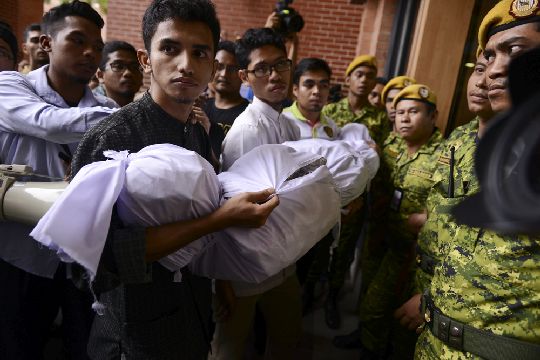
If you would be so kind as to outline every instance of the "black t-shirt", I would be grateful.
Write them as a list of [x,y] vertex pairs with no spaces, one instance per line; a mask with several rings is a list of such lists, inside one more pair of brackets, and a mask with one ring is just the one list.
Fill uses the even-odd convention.
[[215,99],[212,98],[207,100],[203,108],[211,123],[210,133],[209,134],[211,145],[215,155],[219,158],[221,151],[221,145],[226,134],[235,120],[246,108],[249,103],[247,100],[238,105],[228,109],[220,109],[215,106]]

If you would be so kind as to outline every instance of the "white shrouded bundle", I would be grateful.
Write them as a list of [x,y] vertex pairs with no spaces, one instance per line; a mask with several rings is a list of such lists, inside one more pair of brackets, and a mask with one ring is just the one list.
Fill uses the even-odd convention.
[[282,145],[262,145],[252,150],[237,160],[228,171],[218,175],[226,199],[246,191],[258,191],[268,188],[274,188],[279,197],[280,202],[270,215],[265,225],[257,229],[241,228],[229,228],[222,231],[229,239],[221,238],[215,242],[190,265],[193,272],[213,278],[258,283],[275,274],[295,262],[330,231],[340,218],[340,199],[331,175],[321,156],[304,152],[296,152],[292,148]]
[[378,169],[379,161],[376,151],[369,146],[367,141],[358,138],[354,140],[337,140],[333,141],[322,139],[307,139],[296,141],[287,142],[283,144],[291,147],[300,152],[309,152],[323,156],[327,160],[326,164],[330,171],[341,195],[341,205],[345,206],[363,193]]
[[[136,153],[105,151],[105,156],[112,159],[88,164],[80,170],[62,195],[53,205],[33,230],[31,234],[36,240],[55,250],[64,261],[75,261],[85,267],[91,278],[95,276],[108,232],[113,205],[116,203],[120,218],[128,226],[151,226],[200,217],[213,212],[219,205],[220,188],[218,180],[211,165],[196,153],[171,144],[160,144],[146,147]],[[176,271],[188,264],[192,257],[206,247],[213,237],[207,236],[193,242],[159,261],[171,271]],[[178,281],[181,275],[178,270],[175,277]]]

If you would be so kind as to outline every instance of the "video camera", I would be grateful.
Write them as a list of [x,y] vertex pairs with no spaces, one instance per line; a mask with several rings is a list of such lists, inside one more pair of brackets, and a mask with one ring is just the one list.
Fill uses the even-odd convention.
[[275,11],[280,19],[280,24],[278,29],[275,29],[284,36],[286,36],[292,33],[300,32],[304,26],[304,21],[301,15],[295,10],[289,6],[294,0],[279,0],[276,4]]

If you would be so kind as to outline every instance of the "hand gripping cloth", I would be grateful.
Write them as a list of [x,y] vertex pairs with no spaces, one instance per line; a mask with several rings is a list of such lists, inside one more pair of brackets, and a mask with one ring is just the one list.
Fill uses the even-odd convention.
[[[103,154],[111,160],[97,162],[87,165],[80,170],[61,197],[57,200],[33,230],[31,234],[37,241],[57,251],[63,261],[74,261],[85,267],[92,280],[95,276],[110,224],[112,209],[116,202],[119,216],[125,225],[146,227],[197,218],[213,212],[219,205],[220,188],[218,179],[211,165],[196,153],[171,144],[160,144],[146,147],[136,153],[107,151]],[[179,269],[188,264],[192,257],[207,246],[213,240],[213,235],[209,235],[193,242],[159,261],[171,271],[176,271],[175,279],[179,281],[181,275]]]
[[259,146],[239,158],[228,171],[218,175],[223,190],[224,200],[243,192],[259,191],[273,187],[279,197],[280,203],[269,216],[265,225],[259,228],[229,228],[220,233],[226,237],[216,241],[190,265],[194,272],[213,278],[254,283],[259,283],[294,263],[330,231],[340,218],[340,198],[331,175],[321,156],[312,153],[298,152],[288,146],[272,144]]

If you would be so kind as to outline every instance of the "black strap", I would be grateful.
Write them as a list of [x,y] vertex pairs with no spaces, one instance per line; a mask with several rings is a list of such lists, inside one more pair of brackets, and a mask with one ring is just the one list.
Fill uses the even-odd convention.
[[486,330],[481,330],[455,320],[444,315],[434,304],[430,296],[425,294],[423,299],[426,309],[425,316],[428,326],[434,336],[450,347],[463,352],[468,352],[488,360],[505,360],[509,359],[530,360],[536,360],[540,359],[540,345],[527,342],[506,336],[497,335]]
[[432,276],[434,275],[434,271],[436,266],[438,265],[439,261],[425,252],[417,245],[416,250],[417,254],[416,259],[417,265],[426,273]]

